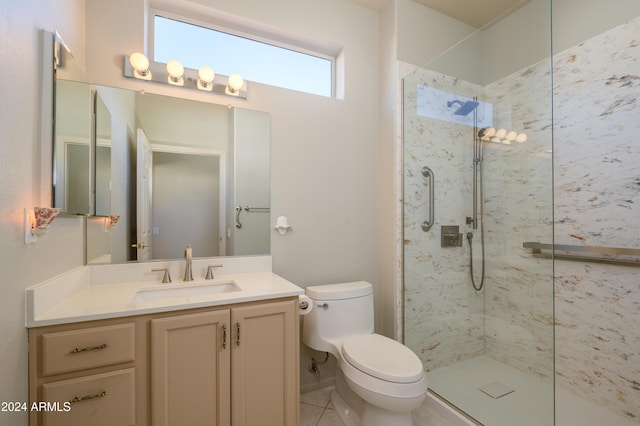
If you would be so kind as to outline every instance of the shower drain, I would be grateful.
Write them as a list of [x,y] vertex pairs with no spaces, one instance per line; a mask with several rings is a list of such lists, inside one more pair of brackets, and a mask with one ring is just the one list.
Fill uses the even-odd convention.
[[493,398],[497,399],[509,394],[515,391],[515,389],[509,387],[499,382],[494,382],[489,384],[488,384],[478,388],[480,391]]

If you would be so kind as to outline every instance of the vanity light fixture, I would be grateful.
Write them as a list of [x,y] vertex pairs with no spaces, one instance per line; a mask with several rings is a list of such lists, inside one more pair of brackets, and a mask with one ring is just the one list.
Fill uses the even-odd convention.
[[508,131],[505,129],[485,128],[487,129],[482,129],[479,133],[480,140],[486,141],[508,145],[511,145],[513,141],[520,143],[527,142],[528,137],[526,133],[518,133],[514,131]]
[[225,89],[225,93],[232,96],[239,96],[240,90],[244,84],[244,80],[240,75],[236,74],[231,74],[233,75],[229,76],[227,85]]
[[198,71],[198,75],[197,88],[200,90],[208,91],[212,91],[213,87],[213,82],[216,76],[214,72],[210,67],[206,66],[202,66]]
[[133,76],[138,79],[150,81],[152,78],[152,74],[149,68],[149,61],[145,55],[141,53],[137,52],[132,54],[129,58],[129,63],[133,69]]
[[184,77],[183,79],[184,71],[184,67],[179,61],[175,60],[170,60],[166,65],[166,69],[168,74],[167,81],[170,85],[180,86],[184,86]]
[[142,53],[134,53],[129,56],[124,56],[123,74],[125,77],[182,87],[195,90],[210,92],[219,95],[233,96],[242,99],[247,99],[247,84],[240,75],[234,73],[230,76],[218,75],[208,66],[203,66],[198,70],[186,68],[178,61],[172,60],[165,64],[159,62],[149,61]]

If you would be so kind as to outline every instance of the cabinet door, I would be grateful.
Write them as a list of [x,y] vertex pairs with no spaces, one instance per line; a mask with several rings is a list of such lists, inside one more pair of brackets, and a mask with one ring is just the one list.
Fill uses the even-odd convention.
[[298,330],[297,302],[292,300],[288,301],[234,308],[231,312],[234,335],[232,357],[232,421],[234,426],[293,426],[298,424],[299,396],[298,373],[299,369],[298,350]]
[[151,371],[152,415],[154,426],[196,425],[200,426],[215,425],[228,426],[230,422],[230,377],[229,310],[223,310],[155,319],[151,321]]

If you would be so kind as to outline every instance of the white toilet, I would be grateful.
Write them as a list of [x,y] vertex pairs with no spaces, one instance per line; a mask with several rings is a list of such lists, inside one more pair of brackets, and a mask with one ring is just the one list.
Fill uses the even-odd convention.
[[330,353],[336,357],[338,366],[336,374],[336,390],[331,397],[337,413],[346,425],[381,426],[413,426],[411,411],[421,405],[427,393],[427,382],[420,359],[410,349],[394,340],[374,333],[373,293],[371,284],[364,282],[345,283],[306,287],[306,295],[313,301],[314,307],[303,319],[303,342],[312,349]]

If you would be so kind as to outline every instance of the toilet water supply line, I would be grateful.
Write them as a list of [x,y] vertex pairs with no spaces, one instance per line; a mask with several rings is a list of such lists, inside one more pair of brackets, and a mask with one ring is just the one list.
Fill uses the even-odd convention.
[[330,355],[329,352],[325,352],[325,359],[322,361],[317,361],[312,357],[310,362],[307,367],[309,372],[313,373],[317,376],[319,376],[319,370],[318,365],[323,365],[327,363]]
[[[477,107],[473,111],[473,147],[474,151],[473,166],[473,218],[467,218],[467,223],[473,223],[473,229],[477,229],[480,225],[481,245],[481,278],[479,284],[477,284],[474,276],[473,261],[473,244],[472,246],[473,233],[469,231],[466,235],[469,244],[470,260],[470,277],[473,288],[477,291],[481,291],[484,285],[485,275],[485,249],[484,226],[484,188],[483,165],[484,147],[482,139],[478,129]],[[479,214],[480,218],[478,226],[478,196],[479,195],[480,205]],[[474,97],[474,101],[477,101],[477,97]]]

